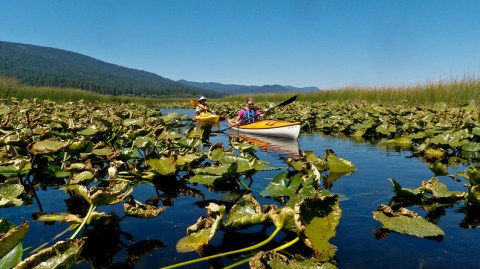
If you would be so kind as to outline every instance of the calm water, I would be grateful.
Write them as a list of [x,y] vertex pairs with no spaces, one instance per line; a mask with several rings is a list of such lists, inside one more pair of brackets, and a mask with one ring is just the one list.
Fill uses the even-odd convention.
[[[418,188],[423,180],[429,179],[434,175],[419,158],[413,157],[410,151],[388,150],[378,146],[354,142],[353,140],[327,137],[316,134],[301,134],[297,143],[284,143],[272,140],[269,147],[276,150],[260,149],[257,154],[260,159],[270,162],[272,166],[286,168],[285,159],[290,155],[289,151],[298,148],[315,152],[319,156],[325,156],[325,149],[333,149],[339,157],[349,160],[356,166],[357,171],[351,175],[342,177],[333,183],[330,192],[340,194],[342,214],[336,237],[330,241],[338,248],[336,253],[340,268],[480,268],[479,258],[475,257],[480,247],[480,230],[473,228],[463,228],[468,224],[475,226],[480,217],[466,211],[463,203],[447,208],[438,207],[434,213],[430,213],[417,206],[409,207],[421,216],[436,219],[438,225],[447,235],[440,241],[423,239],[391,232],[385,239],[377,239],[372,231],[382,225],[373,219],[372,213],[379,204],[388,204],[394,193],[389,178],[395,178],[403,187]],[[187,227],[195,223],[199,217],[206,214],[206,210],[195,204],[203,200],[220,199],[231,192],[210,192],[206,187],[186,185],[198,195],[186,196],[177,195],[172,201],[169,208],[157,218],[146,220],[127,217],[121,221],[119,227],[101,231],[96,230],[92,231],[88,244],[86,256],[93,260],[92,264],[80,263],[73,268],[156,268],[199,257],[197,253],[177,253],[175,247],[177,241],[185,236]],[[40,211],[49,212],[66,212],[66,198],[64,190],[52,187],[37,190],[37,197],[30,206],[0,209],[1,218],[5,218],[18,225],[24,220],[29,220],[31,229],[23,241],[23,246],[36,248],[44,242],[52,242],[69,237],[72,232],[67,232],[58,239],[53,239],[56,235],[68,228],[68,224],[47,224],[30,220],[32,213]],[[217,233],[211,244],[214,251],[220,249],[228,249],[228,242],[256,243],[267,237],[274,230],[270,228],[254,227],[237,233]],[[256,173],[251,187],[256,198],[262,203],[273,203],[272,199],[263,199],[258,194],[280,170]],[[143,184],[137,186],[133,193],[136,199],[143,202],[163,194],[150,185]],[[437,177],[452,190],[465,190],[462,186],[465,182],[454,182],[450,177]],[[114,210],[119,216],[123,216],[122,204],[97,209],[108,212]],[[228,135],[220,134],[211,138],[212,143],[222,142],[228,145]],[[450,174],[463,171],[465,167],[454,167],[449,170]],[[200,263],[186,268],[207,268],[207,263]],[[173,110],[191,115],[194,110]],[[229,257],[223,259],[224,266],[233,262]],[[280,234],[277,242],[284,239]],[[238,268],[248,268],[246,264]],[[226,128],[222,122],[220,128]]]

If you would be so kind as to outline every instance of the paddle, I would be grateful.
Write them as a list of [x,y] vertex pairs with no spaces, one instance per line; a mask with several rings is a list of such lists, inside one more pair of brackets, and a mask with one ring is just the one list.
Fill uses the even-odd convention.
[[[287,105],[295,101],[297,97],[297,95],[294,96],[284,101],[277,105],[266,110],[268,110],[269,111],[279,107]],[[245,120],[244,120],[238,124],[237,125],[233,125],[227,128],[225,128],[221,130],[212,131],[212,133],[222,133],[232,128],[240,125],[249,120],[247,119]]]
[[192,106],[194,107],[198,106],[198,102],[195,101],[191,99],[189,101]]

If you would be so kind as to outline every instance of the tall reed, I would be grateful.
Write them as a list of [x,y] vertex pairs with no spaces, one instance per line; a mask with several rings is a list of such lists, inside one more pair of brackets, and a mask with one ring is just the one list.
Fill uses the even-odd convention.
[[[480,103],[480,79],[464,79],[459,81],[443,82],[441,81],[428,83],[424,85],[418,85],[406,87],[377,87],[373,88],[351,87],[329,90],[321,90],[313,92],[303,93],[262,94],[258,94],[254,95],[255,99],[259,101],[280,102],[289,98],[294,94],[298,94],[298,101],[322,102],[335,101],[343,102],[346,101],[365,101],[369,102],[399,104],[407,102],[413,105],[420,105],[441,102],[452,104],[464,104],[470,102]],[[236,95],[234,96],[228,96],[221,99],[223,101],[236,101],[245,99],[246,95]]]

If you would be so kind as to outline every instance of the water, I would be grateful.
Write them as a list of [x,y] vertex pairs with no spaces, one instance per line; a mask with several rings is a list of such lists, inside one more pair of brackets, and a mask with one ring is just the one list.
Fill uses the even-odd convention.
[[[422,216],[436,219],[438,225],[446,234],[442,240],[428,240],[392,232],[385,239],[376,239],[373,231],[382,225],[373,219],[372,212],[381,204],[388,204],[394,193],[389,178],[395,178],[403,187],[418,188],[423,180],[429,180],[434,174],[418,157],[412,157],[411,151],[392,150],[351,140],[324,136],[317,134],[301,134],[297,143],[277,144],[258,150],[257,156],[275,167],[286,168],[285,161],[296,148],[312,151],[318,156],[325,156],[325,149],[333,149],[338,157],[347,159],[357,167],[356,173],[341,177],[333,183],[330,192],[340,194],[342,214],[336,236],[330,241],[338,248],[336,257],[340,268],[478,268],[477,252],[480,247],[480,233],[475,228],[480,218],[475,212],[467,211],[463,203],[448,207],[438,207],[432,214],[417,206],[408,208]],[[196,195],[173,194],[170,208],[156,218],[147,220],[127,217],[121,221],[119,226],[106,230],[91,230],[87,248],[83,255],[91,260],[90,264],[85,262],[75,265],[74,268],[156,268],[200,257],[197,253],[177,253],[175,246],[177,241],[185,236],[187,227],[195,223],[199,217],[206,214],[206,210],[195,204],[203,200],[218,199],[230,193],[225,191],[211,192],[204,186],[185,185],[185,189]],[[68,224],[46,224],[32,220],[30,215],[41,210],[45,212],[65,212],[67,197],[64,191],[54,187],[37,188],[38,199],[33,199],[30,206],[0,209],[1,216],[18,225],[24,220],[30,221],[30,230],[23,242],[23,246],[35,248],[43,243],[68,238],[72,232],[68,231],[57,239],[56,235],[68,228]],[[253,227],[236,233],[217,233],[211,243],[213,248],[228,248],[228,242],[255,244],[272,232],[272,228]],[[255,196],[262,203],[272,203],[271,199],[263,199],[258,194],[280,170],[256,173],[251,186]],[[149,184],[139,184],[132,194],[141,202],[163,195]],[[448,177],[437,177],[452,190],[466,190],[461,184]],[[97,209],[108,213],[112,210],[123,216],[122,204]],[[211,138],[212,143],[222,142],[228,147],[228,135],[223,133]],[[466,168],[462,166],[449,168],[451,175]],[[193,110],[176,110],[164,110],[164,113],[174,111],[191,115]],[[199,263],[185,268],[207,268],[207,263]],[[223,258],[224,265],[232,263],[231,257]],[[227,128],[223,121],[218,128]],[[238,268],[248,268],[246,263]],[[276,242],[283,239],[281,234]],[[468,224],[474,228],[467,229]]]

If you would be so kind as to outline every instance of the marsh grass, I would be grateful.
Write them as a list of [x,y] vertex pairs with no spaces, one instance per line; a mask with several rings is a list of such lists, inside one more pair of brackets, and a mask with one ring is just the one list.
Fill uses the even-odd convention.
[[[299,101],[322,102],[339,101],[337,102],[354,101],[363,101],[379,103],[388,103],[393,104],[408,103],[414,105],[422,105],[443,102],[455,105],[465,104],[471,102],[480,103],[480,79],[465,79],[460,81],[444,82],[436,82],[402,88],[386,87],[371,88],[349,87],[331,90],[322,90],[306,93],[297,93]],[[254,96],[257,101],[282,102],[296,93],[286,93],[284,94],[259,94]],[[229,96],[222,99],[226,101],[240,100],[244,100],[247,95],[237,95],[235,96]]]
[[[329,90],[321,90],[313,92],[303,93],[298,93],[292,92],[280,94],[256,94],[254,96],[257,101],[263,101],[279,103],[287,99],[296,94],[298,95],[298,101],[315,102],[328,102],[363,101],[379,103],[393,104],[408,103],[412,105],[422,105],[443,102],[454,105],[461,105],[471,102],[480,103],[480,79],[464,79],[459,81],[443,82],[434,82],[423,85],[419,85],[406,87],[379,87],[371,88],[351,87]],[[48,87],[36,87],[23,85],[14,79],[8,78],[0,77],[0,98],[9,98],[14,97],[20,99],[47,99],[58,102],[64,102],[82,100],[93,102],[118,102],[125,103],[136,102],[146,104],[168,106],[169,104],[184,103],[189,100],[186,98],[147,98],[127,96],[118,96],[104,95],[92,92],[76,89]],[[248,95],[231,95],[226,97],[211,101],[220,102],[243,101]]]

